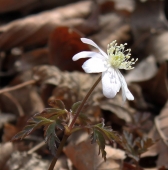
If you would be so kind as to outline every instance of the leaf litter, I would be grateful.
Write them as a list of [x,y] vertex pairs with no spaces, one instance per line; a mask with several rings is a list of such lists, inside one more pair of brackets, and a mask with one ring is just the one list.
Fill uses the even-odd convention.
[[[76,131],[77,135],[72,135],[66,144],[57,165],[56,164],[55,169],[96,169],[135,169],[135,162],[131,161],[131,157],[139,161],[140,169],[164,169],[168,168],[167,161],[168,154],[167,97],[168,92],[167,83],[167,20],[166,16],[167,2],[158,0],[142,2],[139,0],[135,1],[131,0],[109,1],[105,0],[97,1],[66,1],[60,6],[62,1],[58,1],[58,3],[45,1],[42,5],[35,1],[25,4],[16,2],[12,5],[13,1],[1,1],[0,13],[5,14],[0,25],[0,59],[1,63],[0,68],[1,87],[0,92],[0,120],[1,124],[0,131],[0,151],[4,156],[0,161],[0,168],[4,170],[21,169],[25,170],[38,168],[38,170],[47,169],[51,160],[51,155],[47,149],[51,149],[53,154],[63,136],[62,130],[63,126],[63,122],[48,122],[43,130],[51,129],[45,134],[45,138],[49,145],[34,151],[35,153],[27,154],[31,149],[40,143],[44,139],[40,128],[22,141],[9,142],[16,133],[20,132],[34,114],[38,114],[54,116],[51,107],[56,106],[60,108],[75,111],[80,104],[80,102],[72,107],[73,104],[83,99],[87,92],[98,76],[83,73],[81,66],[85,60],[82,60],[76,63],[72,61],[72,56],[77,53],[84,50],[90,51],[90,47],[81,43],[79,38],[86,37],[93,39],[101,48],[105,50],[108,43],[116,39],[119,43],[123,43],[127,42],[129,47],[132,48],[132,56],[140,60],[135,69],[127,73],[123,72],[129,85],[129,88],[135,97],[135,101],[127,102],[123,105],[121,93],[113,99],[108,99],[103,96],[102,91],[101,83],[96,87],[88,101],[77,122],[87,126],[89,122],[101,124],[103,118],[105,122],[106,126],[101,129],[93,126],[93,134],[88,134],[88,130]],[[110,126],[122,136],[123,142],[117,142],[105,140],[100,132],[105,128],[104,135],[108,135],[108,126]],[[47,123],[47,117],[44,121],[38,117],[34,121],[39,121],[39,125],[45,125],[42,123]],[[58,103],[50,103],[56,99],[62,100],[64,104]],[[92,135],[92,141],[100,143],[99,146],[90,142],[90,135]],[[106,155],[106,162],[101,158],[101,154]],[[61,111],[56,116],[64,116]],[[123,133],[124,129],[129,132]],[[44,4],[49,4],[48,8]],[[148,160],[144,164],[143,160]],[[11,10],[14,17],[11,16]],[[152,146],[153,142],[157,142]],[[100,149],[101,153],[98,155]]]

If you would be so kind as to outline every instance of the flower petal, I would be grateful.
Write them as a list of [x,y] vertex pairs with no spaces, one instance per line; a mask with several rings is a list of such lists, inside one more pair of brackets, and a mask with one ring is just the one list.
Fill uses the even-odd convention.
[[84,65],[83,63],[82,67],[86,73],[96,73],[103,72],[107,70],[107,65],[105,61],[100,58],[94,57],[92,58],[91,58],[84,62]]
[[121,85],[120,80],[119,82],[118,74],[117,74],[115,69],[111,68],[108,69],[108,70],[102,73],[102,79],[103,93],[107,98],[111,98],[115,97],[116,93],[119,92]]
[[81,40],[82,42],[93,46],[98,49],[103,56],[107,59],[108,57],[108,55],[95,43],[91,40],[86,38],[81,38]]
[[91,57],[100,58],[104,59],[104,57],[100,54],[96,52],[87,51],[84,51],[80,52],[73,56],[72,60],[75,61],[81,58],[86,58]]
[[129,90],[127,86],[127,84],[123,76],[119,70],[117,70],[117,73],[121,83],[122,89],[122,95],[124,103],[127,97],[128,100],[134,100],[134,96],[132,94]]

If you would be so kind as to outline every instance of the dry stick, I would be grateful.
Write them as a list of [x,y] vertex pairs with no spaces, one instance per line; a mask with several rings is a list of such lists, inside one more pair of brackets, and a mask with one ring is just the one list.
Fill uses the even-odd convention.
[[20,117],[24,116],[24,112],[22,108],[17,99],[13,96],[11,96],[13,95],[7,92],[3,94],[5,96],[9,98],[16,106],[18,110],[19,114]]
[[[83,100],[76,113],[69,127],[70,132],[73,127],[76,121],[76,120],[80,113],[84,105],[94,89],[100,81],[101,80],[101,76],[99,76],[99,77],[92,87],[87,94]],[[58,158],[61,153],[66,142],[68,137],[70,136],[66,134],[64,134],[63,138],[58,148],[56,155],[56,157],[54,157],[52,161],[48,170],[53,170]]]
[[16,90],[23,87],[31,84],[34,84],[38,81],[34,80],[30,80],[25,82],[12,87],[5,88],[1,90],[0,89],[0,94],[11,91]]
[[44,142],[41,142],[27,152],[29,154],[31,154],[39,149],[45,145],[47,144],[43,141]]

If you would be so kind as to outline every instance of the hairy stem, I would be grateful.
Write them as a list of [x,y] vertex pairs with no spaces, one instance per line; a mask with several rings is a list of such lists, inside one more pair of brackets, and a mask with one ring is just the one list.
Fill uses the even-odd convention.
[[68,137],[70,137],[64,134],[63,138],[58,148],[56,155],[56,157],[54,157],[52,161],[48,170],[53,170],[56,163],[60,154],[61,154],[63,148],[67,140]]
[[[94,89],[100,81],[101,80],[101,76],[100,76],[88,92],[84,99],[83,100],[76,113],[69,127],[70,132],[73,127],[75,123],[78,116],[87,100],[91,94]],[[53,170],[58,158],[61,153],[66,142],[68,137],[70,136],[66,134],[64,134],[63,138],[58,148],[56,155],[56,157],[54,157],[52,161],[48,170]]]
[[81,111],[84,105],[91,94],[94,89],[100,81],[101,80],[101,76],[100,76],[89,91],[83,100],[76,113],[69,127],[70,129],[70,131],[73,127],[75,123],[77,118],[79,115],[79,114]]

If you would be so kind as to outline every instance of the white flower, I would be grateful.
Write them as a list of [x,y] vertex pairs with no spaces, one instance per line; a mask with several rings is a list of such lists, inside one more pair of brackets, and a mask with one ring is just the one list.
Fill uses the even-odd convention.
[[[82,67],[86,73],[97,73],[102,72],[102,80],[103,94],[108,98],[114,98],[118,91],[119,93],[120,88],[122,88],[122,93],[123,101],[127,100],[126,99],[130,100],[134,100],[134,98],[127,86],[126,82],[119,69],[123,69],[128,70],[133,69],[132,64],[135,64],[136,60],[133,59],[129,60],[131,54],[130,53],[131,49],[124,50],[126,44],[122,44],[118,47],[116,41],[111,42],[113,43],[108,44],[107,50],[107,54],[96,44],[91,40],[86,38],[81,38],[82,42],[93,46],[97,48],[98,49],[100,53],[88,51],[83,51],[74,55],[72,59],[75,61],[81,58],[86,58],[90,57],[82,66]],[[123,54],[126,53],[128,54]]]

